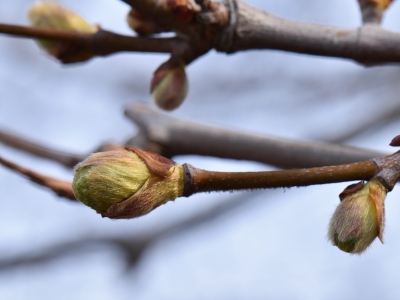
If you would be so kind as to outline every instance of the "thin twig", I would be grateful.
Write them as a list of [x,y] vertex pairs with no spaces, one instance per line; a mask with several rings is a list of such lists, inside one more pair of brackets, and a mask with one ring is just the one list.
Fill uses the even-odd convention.
[[0,142],[1,142],[12,147],[26,152],[37,156],[52,160],[61,164],[69,168],[73,167],[85,158],[88,155],[81,155],[53,149],[49,147],[30,140],[15,133],[12,133],[8,130],[4,130],[0,129]]
[[186,42],[179,38],[152,38],[129,36],[117,34],[106,30],[100,29],[95,33],[91,34],[67,30],[56,30],[47,28],[39,27],[21,26],[4,24],[0,23],[0,33],[26,38],[34,38],[39,39],[54,40],[79,44],[82,44],[91,49],[94,55],[104,56],[118,52],[130,51],[143,52],[166,53],[171,53],[187,46]]
[[185,232],[216,219],[223,215],[244,205],[248,205],[256,196],[261,194],[261,192],[255,192],[246,196],[245,202],[242,194],[233,195],[229,199],[198,213],[193,216],[187,217],[171,225],[163,226],[155,232],[142,236],[127,234],[122,235],[119,237],[98,237],[86,236],[73,240],[65,241],[36,252],[30,251],[29,254],[25,254],[11,258],[0,257],[0,271],[7,271],[13,268],[38,265],[58,259],[65,256],[86,251],[100,250],[101,247],[114,249],[122,253],[117,257],[125,259],[127,270],[135,268],[138,264],[146,251],[161,239],[166,238]]
[[72,200],[76,200],[72,189],[71,182],[59,180],[42,174],[16,164],[10,161],[0,157],[0,164],[27,177],[33,182],[42,186],[49,188],[55,192],[58,196]]

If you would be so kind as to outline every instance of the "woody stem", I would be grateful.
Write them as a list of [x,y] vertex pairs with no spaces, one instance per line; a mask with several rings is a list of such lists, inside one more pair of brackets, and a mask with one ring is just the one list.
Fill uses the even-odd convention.
[[290,187],[315,185],[357,180],[369,180],[379,172],[379,166],[372,160],[342,165],[290,170],[255,172],[216,172],[196,168],[190,165],[184,164],[185,176],[185,189],[184,196],[189,196],[196,193],[218,191],[229,191],[276,188],[286,188]]

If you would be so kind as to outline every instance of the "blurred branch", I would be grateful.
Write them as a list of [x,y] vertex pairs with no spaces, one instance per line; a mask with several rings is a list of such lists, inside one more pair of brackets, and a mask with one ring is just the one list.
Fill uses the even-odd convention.
[[12,133],[8,130],[0,129],[0,142],[1,142],[12,147],[29,153],[37,156],[52,160],[61,164],[69,168],[74,167],[78,163],[83,160],[86,156],[57,150],[40,144],[29,140],[14,133]]
[[4,166],[25,176],[33,182],[42,186],[49,188],[55,192],[58,196],[66,198],[72,200],[76,200],[71,187],[71,182],[59,180],[42,174],[31,170],[27,168],[20,166],[1,157],[0,158],[0,164]]
[[266,192],[256,191],[252,193],[242,194],[237,194],[228,200],[213,206],[201,212],[186,218],[168,226],[161,226],[156,232],[143,236],[128,234],[118,237],[99,237],[87,236],[81,237],[75,240],[64,241],[60,243],[38,251],[37,252],[29,251],[29,254],[24,254],[11,258],[0,257],[0,272],[9,270],[16,267],[28,267],[50,262],[65,256],[81,253],[86,250],[91,252],[105,248],[110,248],[122,253],[117,256],[125,259],[127,270],[135,268],[138,264],[146,251],[152,246],[160,240],[164,238],[169,238],[174,235],[189,231],[199,226],[204,225],[243,205],[247,205],[260,194]]
[[341,143],[367,131],[373,128],[382,127],[394,121],[399,119],[400,113],[400,104],[396,101],[390,106],[385,105],[380,107],[376,110],[374,114],[369,114],[368,118],[364,118],[362,121],[355,124],[343,132],[339,134],[332,134],[328,136],[318,137],[317,138],[324,141],[332,143]]
[[159,112],[142,102],[136,102],[126,108],[125,114],[139,126],[139,133],[127,142],[128,145],[159,153],[164,156],[171,157],[177,155],[195,154],[243,160],[253,160],[281,168],[301,168],[336,165],[366,160],[376,157],[384,156],[385,153],[348,146],[311,141],[298,141],[269,136],[241,133],[234,130],[225,129],[175,118]]

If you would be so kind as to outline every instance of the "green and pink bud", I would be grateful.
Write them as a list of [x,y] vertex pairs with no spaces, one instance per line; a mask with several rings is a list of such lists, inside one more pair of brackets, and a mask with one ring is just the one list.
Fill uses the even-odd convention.
[[332,216],[329,227],[328,236],[332,243],[343,251],[354,254],[359,254],[366,250],[377,236],[383,244],[383,234],[385,218],[384,209],[384,202],[387,192],[386,188],[378,181],[373,179],[366,184],[362,183],[349,186],[340,196],[341,202]]
[[179,107],[187,96],[188,88],[188,83],[184,63],[177,59],[171,59],[160,66],[154,73],[151,83],[150,91],[154,101],[157,106],[165,110],[171,111]]

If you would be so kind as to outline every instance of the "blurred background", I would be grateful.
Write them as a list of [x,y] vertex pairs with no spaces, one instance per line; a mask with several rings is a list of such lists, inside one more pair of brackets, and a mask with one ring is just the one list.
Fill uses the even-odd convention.
[[[332,246],[325,237],[329,220],[339,202],[338,195],[349,183],[291,189],[236,193],[204,194],[177,199],[138,219],[112,221],[79,204],[67,201],[0,166],[0,299],[299,299],[395,299],[400,291],[398,280],[400,273],[400,192],[398,188],[387,196],[385,246],[376,241],[362,256],[349,255]],[[190,86],[189,94],[183,105],[171,114],[178,117],[243,131],[298,139],[333,141],[388,152],[395,150],[387,145],[400,131],[399,66],[365,68],[351,61],[294,54],[277,51],[250,51],[227,56],[212,51],[186,68]],[[166,55],[130,53],[95,59],[81,65],[63,66],[45,55],[31,40],[2,36],[0,40],[0,128],[11,130],[34,140],[64,151],[88,153],[104,142],[121,142],[135,134],[138,128],[123,115],[124,108],[135,100],[151,102],[148,90],[153,71],[167,59]],[[349,27],[360,26],[360,14],[356,0],[321,1],[317,0],[247,0],[248,3],[280,16],[302,21]],[[129,6],[117,0],[58,1],[79,13],[91,22],[101,24],[103,28],[126,34],[131,33],[124,20]],[[49,161],[0,145],[0,155],[40,172],[66,180],[72,180],[72,171]],[[181,156],[173,158],[180,163],[186,162],[204,169],[242,171],[273,169],[260,163],[195,156]],[[26,13],[33,0],[0,1],[0,23],[27,24]],[[395,2],[385,15],[383,27],[400,32],[400,3]]]

